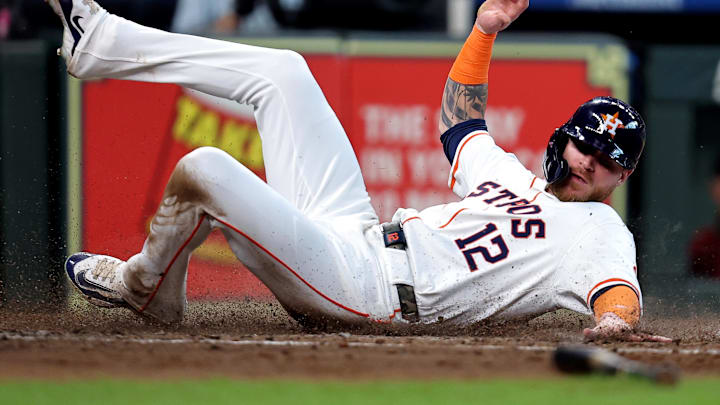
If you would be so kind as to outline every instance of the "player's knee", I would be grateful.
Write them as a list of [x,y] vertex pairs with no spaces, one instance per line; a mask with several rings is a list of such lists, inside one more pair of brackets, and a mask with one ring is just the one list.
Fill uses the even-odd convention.
[[295,51],[289,50],[281,50],[280,53],[282,60],[283,64],[293,69],[301,68],[299,69],[307,68],[307,63],[305,59],[302,55]]
[[279,73],[286,79],[294,82],[305,77],[312,78],[311,72],[304,57],[295,51],[287,50],[283,50],[278,52],[277,66],[281,69]]
[[178,162],[174,171],[187,172],[191,172],[200,174],[208,170],[215,170],[211,168],[219,162],[231,157],[225,152],[219,148],[211,147],[200,147],[182,157]]

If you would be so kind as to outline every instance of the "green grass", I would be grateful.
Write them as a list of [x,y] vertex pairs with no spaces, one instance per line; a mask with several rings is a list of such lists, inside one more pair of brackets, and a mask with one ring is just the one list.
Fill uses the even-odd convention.
[[160,381],[143,382],[122,380],[91,380],[60,382],[38,381],[0,381],[0,404],[40,405],[45,404],[141,405],[228,404],[260,404],[264,405],[325,404],[353,405],[384,404],[400,405],[487,404],[574,404],[578,405],[607,404],[657,405],[662,404],[720,404],[720,379],[687,379],[672,387],[657,386],[645,381],[627,377],[617,378],[590,377],[586,378],[455,381],[365,382],[352,383],[346,382],[253,381],[224,379]]

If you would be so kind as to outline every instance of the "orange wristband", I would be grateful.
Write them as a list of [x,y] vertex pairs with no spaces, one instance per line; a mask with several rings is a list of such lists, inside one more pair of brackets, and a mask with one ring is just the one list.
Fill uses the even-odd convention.
[[617,315],[629,324],[634,326],[639,320],[640,316],[640,312],[639,299],[632,289],[625,285],[618,285],[608,290],[599,296],[595,301],[593,307],[595,317],[598,318],[607,312],[611,312]]
[[488,83],[488,74],[493,44],[497,34],[493,34],[489,35],[482,32],[474,25],[471,33],[468,37],[454,63],[449,74],[450,79],[458,83],[472,85]]

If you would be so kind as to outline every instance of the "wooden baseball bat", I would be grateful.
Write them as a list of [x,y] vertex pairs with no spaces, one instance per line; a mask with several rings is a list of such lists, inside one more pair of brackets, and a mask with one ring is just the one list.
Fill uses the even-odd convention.
[[668,385],[672,385],[676,383],[679,377],[679,372],[675,367],[651,365],[628,359],[610,351],[600,348],[585,346],[561,346],[556,348],[553,357],[553,361],[556,367],[561,371],[568,373],[584,374],[595,373],[610,375],[625,374],[646,378],[656,383]]

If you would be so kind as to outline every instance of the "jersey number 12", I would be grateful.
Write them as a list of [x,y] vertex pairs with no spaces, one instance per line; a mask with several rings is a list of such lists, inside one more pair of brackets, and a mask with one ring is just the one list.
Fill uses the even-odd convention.
[[[480,253],[486,262],[493,264],[505,259],[509,255],[509,250],[504,240],[502,235],[498,234],[490,239],[490,242],[497,247],[495,255],[486,247],[481,245],[472,247],[467,246],[487,237],[498,230],[497,226],[493,223],[487,223],[485,228],[467,238],[454,240],[456,244],[463,254],[471,271],[477,271],[478,267],[473,255]],[[545,222],[539,219],[530,219],[523,221],[519,219],[513,219],[511,223],[511,233],[515,238],[524,239],[528,238],[532,235],[535,238],[545,238]]]

